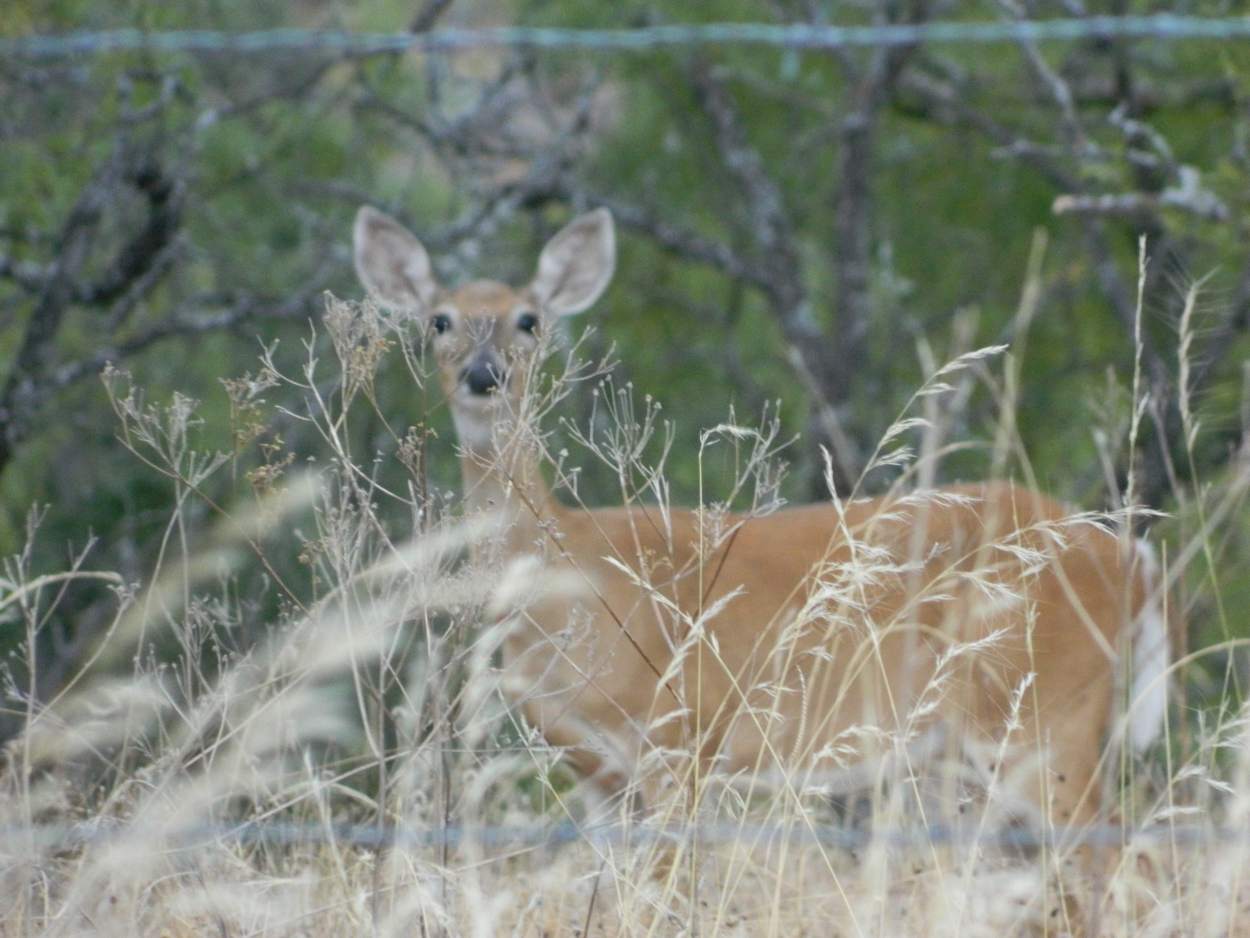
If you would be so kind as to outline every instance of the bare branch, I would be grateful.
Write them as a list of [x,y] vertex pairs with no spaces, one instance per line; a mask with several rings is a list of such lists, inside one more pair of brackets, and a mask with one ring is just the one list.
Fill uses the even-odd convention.
[[435,26],[438,20],[446,11],[454,0],[425,0],[424,4],[414,17],[409,26],[409,32],[416,34],[427,32]]
[[[85,358],[59,365],[39,386],[37,396],[30,402],[37,407],[52,394],[83,379],[97,375],[106,364],[119,362],[168,339],[231,331],[245,324],[260,321],[286,321],[317,315],[322,286],[318,285],[286,299],[276,299],[244,295],[208,294],[193,298],[161,322],[125,340],[97,350]],[[202,310],[220,307],[217,312],[205,314]],[[193,316],[189,310],[200,311]]]
[[739,254],[726,244],[675,224],[661,217],[658,212],[648,207],[581,187],[575,184],[560,182],[555,187],[558,194],[565,199],[590,205],[601,205],[608,208],[620,224],[648,238],[664,251],[683,260],[706,265],[765,292],[771,289],[770,272],[758,263]]
[[700,104],[712,121],[721,162],[744,194],[749,214],[753,239],[770,272],[769,289],[782,306],[791,306],[798,302],[802,291],[798,273],[798,262],[793,233],[779,188],[766,169],[760,155],[748,142],[735,106],[723,84],[704,62],[692,68],[692,80]]
[[53,343],[65,314],[78,292],[77,278],[87,258],[93,235],[119,172],[122,155],[119,148],[109,155],[83,189],[63,224],[57,243],[56,257],[49,270],[29,318],[10,371],[0,392],[0,470],[6,465],[12,456],[13,447],[24,432],[23,417],[25,402],[33,393],[35,382],[46,369]]
[[1218,197],[1198,184],[1198,172],[1192,167],[1181,167],[1181,184],[1158,193],[1137,192],[1095,195],[1065,194],[1055,198],[1052,209],[1056,215],[1081,214],[1131,216],[1154,215],[1160,210],[1169,208],[1181,210],[1206,220],[1223,222],[1231,219],[1229,209]]
[[28,261],[18,261],[0,254],[0,278],[8,279],[29,293],[38,293],[44,288],[49,272],[44,266]]
[[80,290],[76,298],[83,302],[94,305],[108,304],[118,299],[135,282],[145,276],[172,240],[180,224],[185,190],[181,182],[169,177],[155,160],[147,159],[126,173],[126,180],[142,194],[148,203],[148,217],[143,227],[121,249],[103,279]]
[[1018,157],[1057,188],[1073,190],[1079,186],[1079,179],[1062,165],[1070,152],[1067,148],[1038,144],[1028,140],[1014,129],[997,121],[968,104],[969,94],[933,73],[941,70],[937,63],[926,60],[902,73],[892,100],[895,107],[908,115],[946,126],[970,129],[980,134],[996,146],[998,155]]
[[[1091,145],[1084,131],[1071,89],[1066,81],[1046,60],[1035,41],[1022,38],[1019,43],[1027,61],[1043,87],[1047,89],[1062,117],[1062,123],[1070,146],[1078,150],[1084,150]],[[999,0],[999,6],[1012,18],[1018,21],[1027,18],[1027,11],[1015,0]]]
[[705,64],[693,67],[692,78],[700,104],[712,120],[720,160],[744,194],[752,239],[757,252],[762,255],[755,283],[766,295],[786,337],[813,359],[807,363],[827,389],[830,378],[829,343],[812,316],[806,294],[794,231],[787,214],[780,189],[769,173],[758,151],[748,142],[735,105],[721,81]]

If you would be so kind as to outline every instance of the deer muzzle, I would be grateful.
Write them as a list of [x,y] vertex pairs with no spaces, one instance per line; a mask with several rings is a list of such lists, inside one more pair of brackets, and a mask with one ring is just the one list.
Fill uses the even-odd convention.
[[479,354],[461,373],[460,378],[463,384],[475,395],[487,395],[501,388],[506,379],[506,372],[502,365],[489,356]]

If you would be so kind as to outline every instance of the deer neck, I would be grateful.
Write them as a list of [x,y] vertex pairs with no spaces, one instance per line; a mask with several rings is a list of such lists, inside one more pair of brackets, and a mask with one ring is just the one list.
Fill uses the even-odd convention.
[[460,458],[466,511],[469,515],[494,514],[501,527],[501,544],[511,552],[528,552],[536,549],[541,541],[543,524],[557,512],[558,506],[544,480],[541,472],[540,445],[533,428],[498,424],[478,415],[467,415],[452,411],[461,450]]

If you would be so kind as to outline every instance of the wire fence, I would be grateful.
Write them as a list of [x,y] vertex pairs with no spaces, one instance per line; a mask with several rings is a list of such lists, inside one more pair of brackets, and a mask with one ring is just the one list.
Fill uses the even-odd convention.
[[920,44],[975,44],[1090,40],[1094,39],[1231,40],[1250,38],[1250,17],[1211,18],[1169,14],[972,22],[944,21],[854,26],[750,23],[675,24],[615,29],[588,29],[524,26],[484,28],[444,28],[424,33],[381,33],[288,28],[243,32],[208,30],[147,31],[132,29],[0,37],[0,57],[15,59],[59,59],[133,52],[249,55],[283,51],[321,51],[358,56],[404,52],[443,53],[486,48],[504,48],[561,51],[638,52],[669,47],[728,46],[760,46],[794,50],[828,50],[861,47],[893,47]]
[[471,825],[459,824],[431,827],[245,821],[198,824],[176,829],[147,828],[102,820],[84,823],[0,826],[0,841],[13,850],[34,849],[47,850],[79,848],[128,838],[163,844],[166,849],[195,849],[211,843],[229,842],[244,845],[289,846],[307,844],[331,844],[376,849],[386,847],[410,849],[475,846],[489,850],[556,847],[583,842],[596,847],[631,847],[660,843],[737,844],[761,847],[783,843],[857,850],[874,843],[896,848],[939,846],[1018,849],[1162,845],[1192,848],[1219,843],[1250,844],[1250,827],[1160,824],[1136,828],[1106,825],[1041,830],[1026,826],[983,827],[974,822],[879,831],[862,826],[797,822],[789,825],[729,822],[702,824],[658,825],[644,823],[583,825],[570,821],[544,826]]

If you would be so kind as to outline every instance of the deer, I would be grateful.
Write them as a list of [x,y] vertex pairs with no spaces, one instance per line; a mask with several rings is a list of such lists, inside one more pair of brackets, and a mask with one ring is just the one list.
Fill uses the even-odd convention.
[[581,586],[512,600],[517,624],[502,643],[502,662],[525,720],[607,801],[629,794],[634,811],[656,805],[682,783],[654,752],[689,752],[683,779],[715,771],[754,778],[768,772],[793,773],[836,752],[869,757],[850,742],[864,725],[915,738],[922,724],[981,751],[1005,752],[1023,793],[1044,824],[1077,828],[1102,817],[1106,752],[1114,737],[1139,754],[1157,739],[1166,716],[1169,613],[1151,544],[1105,526],[1030,488],[1004,481],[804,504],[752,515],[633,505],[590,509],[562,504],[544,477],[541,444],[523,416],[537,362],[559,321],[590,309],[610,285],[616,262],[614,221],[605,208],[578,215],[548,241],[526,286],[479,279],[451,289],[440,285],[421,241],[393,218],[367,205],[358,209],[353,232],[355,269],[372,300],[413,318],[434,359],[457,436],[466,514],[495,516],[497,559],[529,562]]

